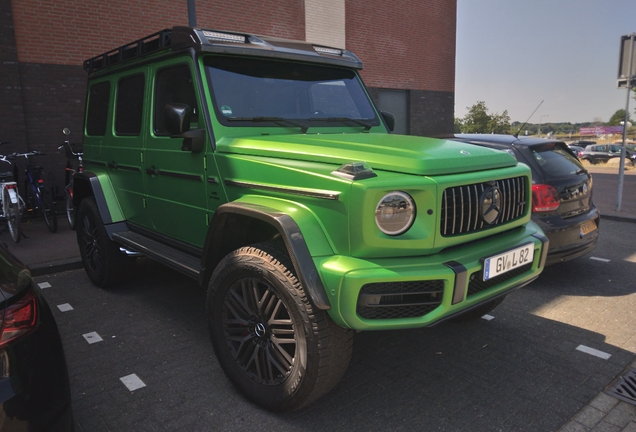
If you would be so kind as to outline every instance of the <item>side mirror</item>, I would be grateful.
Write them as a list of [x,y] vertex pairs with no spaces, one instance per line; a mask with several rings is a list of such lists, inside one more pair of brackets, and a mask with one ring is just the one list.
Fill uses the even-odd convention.
[[179,135],[189,130],[190,121],[192,110],[189,105],[180,103],[169,103],[165,105],[163,112],[163,124],[167,132],[171,135]]
[[381,110],[381,114],[390,132],[393,132],[395,127],[395,123],[396,119],[394,115],[388,112],[382,111]]
[[181,150],[197,153],[202,151],[204,146],[206,133],[205,129],[200,129],[190,130],[190,122],[192,111],[190,105],[179,103],[169,103],[164,108],[163,113],[163,124],[166,131],[170,134],[172,138],[183,138],[182,146]]

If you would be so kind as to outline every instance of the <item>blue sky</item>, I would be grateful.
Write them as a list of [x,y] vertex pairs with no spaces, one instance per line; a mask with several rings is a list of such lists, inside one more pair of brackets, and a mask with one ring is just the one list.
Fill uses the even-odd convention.
[[[617,109],[625,109],[626,91],[616,87],[620,41],[621,36],[636,32],[636,0],[458,0],[455,103],[455,116],[461,118],[466,114],[467,108],[479,101],[484,101],[491,114],[507,111],[512,121],[525,121],[543,99],[544,102],[531,119],[533,123],[562,122],[608,121]],[[633,114],[636,102],[632,97],[628,106]]]

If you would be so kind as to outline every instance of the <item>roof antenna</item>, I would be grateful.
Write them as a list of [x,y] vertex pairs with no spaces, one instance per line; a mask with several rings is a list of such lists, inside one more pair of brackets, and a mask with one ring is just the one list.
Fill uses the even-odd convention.
[[517,139],[520,132],[541,105],[544,101],[543,99],[524,123],[519,129],[513,136]]

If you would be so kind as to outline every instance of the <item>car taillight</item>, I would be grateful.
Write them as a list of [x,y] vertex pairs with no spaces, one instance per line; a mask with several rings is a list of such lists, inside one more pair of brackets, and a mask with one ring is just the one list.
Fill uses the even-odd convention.
[[541,212],[549,212],[557,210],[560,205],[560,198],[557,190],[552,186],[544,184],[536,184],[532,186],[532,210],[534,213]]
[[37,323],[37,301],[31,288],[28,293],[21,299],[4,310],[4,316],[1,322],[0,350],[11,342],[35,330]]

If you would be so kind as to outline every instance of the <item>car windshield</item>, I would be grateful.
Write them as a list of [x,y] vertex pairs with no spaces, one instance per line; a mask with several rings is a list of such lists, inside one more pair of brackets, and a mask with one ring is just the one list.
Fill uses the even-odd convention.
[[564,176],[580,172],[583,168],[579,160],[564,148],[558,145],[553,147],[543,147],[532,149],[532,154],[545,173],[554,177]]
[[372,105],[355,72],[351,70],[319,65],[253,58],[210,56],[205,59],[206,74],[212,89],[217,117],[222,124],[230,126],[262,125],[306,128],[316,126],[329,126],[335,124],[368,128],[380,124]]

